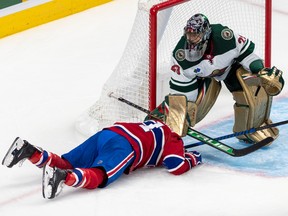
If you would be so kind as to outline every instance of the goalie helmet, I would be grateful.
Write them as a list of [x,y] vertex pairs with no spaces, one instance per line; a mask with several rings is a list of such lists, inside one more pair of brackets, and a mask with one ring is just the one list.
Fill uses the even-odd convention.
[[184,30],[184,35],[188,44],[190,45],[190,48],[196,51],[200,51],[204,48],[206,47],[208,40],[210,37],[211,33],[211,29],[210,24],[208,18],[204,15],[199,13],[194,15],[187,21],[186,27],[185,25]]

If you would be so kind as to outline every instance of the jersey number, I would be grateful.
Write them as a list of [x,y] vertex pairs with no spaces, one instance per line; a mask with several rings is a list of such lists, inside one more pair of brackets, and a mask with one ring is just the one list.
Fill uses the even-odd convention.
[[246,42],[246,38],[245,37],[240,35],[240,37],[238,39],[238,43],[241,43],[239,44],[244,43]]
[[156,128],[159,128],[163,126],[164,125],[160,122],[158,122],[153,124],[147,125],[140,125],[141,128],[146,132],[148,132]]

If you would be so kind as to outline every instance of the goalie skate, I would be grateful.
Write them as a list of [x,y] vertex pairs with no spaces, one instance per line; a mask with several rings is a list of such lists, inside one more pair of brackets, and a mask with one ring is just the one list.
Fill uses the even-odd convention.
[[33,145],[29,144],[25,139],[24,141],[19,137],[17,137],[12,144],[6,154],[2,161],[2,165],[4,165],[10,168],[14,166],[15,164],[19,163],[19,166],[21,166],[24,160],[31,157],[33,153],[34,153],[36,149]]
[[61,192],[63,188],[63,185],[67,175],[67,171],[66,170],[62,170],[58,168],[54,167],[55,168],[48,166],[50,165],[45,165],[44,169],[43,170],[42,189],[42,193],[44,198],[48,199],[52,199],[59,195]]

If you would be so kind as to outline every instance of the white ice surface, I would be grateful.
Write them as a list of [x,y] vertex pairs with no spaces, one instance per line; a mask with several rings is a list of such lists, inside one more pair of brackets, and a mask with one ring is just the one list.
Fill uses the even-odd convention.
[[[116,0],[104,5],[7,37],[0,40],[0,132],[0,159],[2,160],[9,146],[17,135],[50,151],[61,154],[76,146],[85,139],[75,131],[74,123],[78,116],[96,101],[103,85],[120,58],[129,36],[136,12],[137,0]],[[160,216],[200,215],[209,216],[288,216],[288,177],[273,178],[233,171],[205,164],[181,176],[172,176],[163,168],[141,169],[128,176],[123,176],[116,182],[104,189],[88,190],[65,187],[61,195],[53,200],[42,199],[41,188],[42,171],[27,162],[21,168],[17,167],[10,169],[0,165],[0,216],[21,215],[37,216],[66,215],[93,215]],[[288,6],[284,0],[278,0],[273,2],[273,35],[272,64],[282,69],[284,73],[288,71],[286,55],[288,48],[287,40]],[[233,103],[231,95],[224,92],[201,126],[221,118],[233,115]],[[285,85],[284,94],[288,91]]]

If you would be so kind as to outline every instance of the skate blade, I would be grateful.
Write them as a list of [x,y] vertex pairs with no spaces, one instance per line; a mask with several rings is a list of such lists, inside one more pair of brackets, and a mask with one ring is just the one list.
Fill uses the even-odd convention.
[[21,149],[24,144],[23,140],[19,137],[17,137],[12,144],[6,154],[2,161],[2,165],[4,165],[10,168],[10,166],[14,158],[14,155],[12,154],[15,149],[17,149],[17,150]]
[[46,165],[43,170],[42,187],[42,193],[43,197],[47,199],[51,199],[52,193],[52,187],[49,183],[50,179],[53,178],[54,173],[54,169],[51,167],[47,165]]

